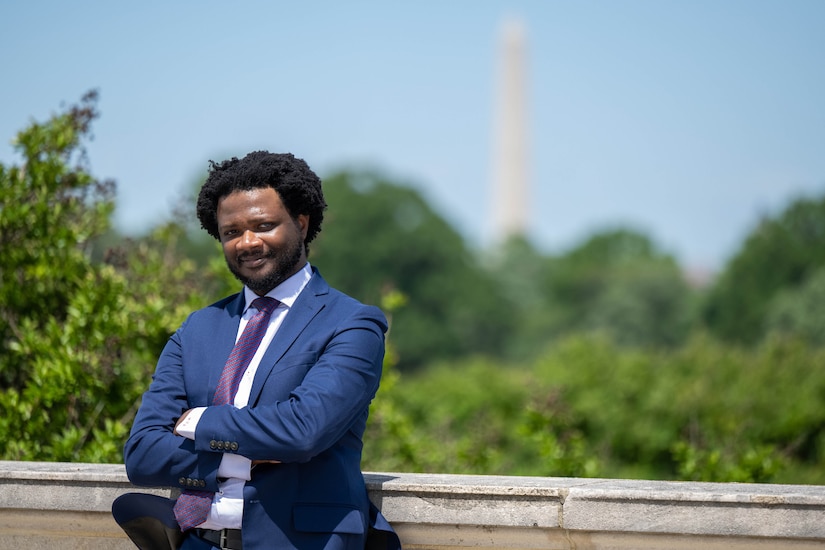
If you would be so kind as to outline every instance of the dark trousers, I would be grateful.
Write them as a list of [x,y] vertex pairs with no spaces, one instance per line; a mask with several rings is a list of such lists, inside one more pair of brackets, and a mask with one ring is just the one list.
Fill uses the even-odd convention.
[[140,493],[127,493],[117,498],[112,505],[112,511],[114,519],[140,550],[163,550],[196,549],[210,550],[214,547],[205,541],[181,532],[173,512],[174,500],[159,496]]

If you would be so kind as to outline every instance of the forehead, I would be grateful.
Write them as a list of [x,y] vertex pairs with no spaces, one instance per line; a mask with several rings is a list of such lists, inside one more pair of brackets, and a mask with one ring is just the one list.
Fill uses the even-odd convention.
[[286,215],[287,213],[278,193],[271,187],[235,191],[218,200],[216,215],[219,223],[226,221],[253,216],[259,216]]

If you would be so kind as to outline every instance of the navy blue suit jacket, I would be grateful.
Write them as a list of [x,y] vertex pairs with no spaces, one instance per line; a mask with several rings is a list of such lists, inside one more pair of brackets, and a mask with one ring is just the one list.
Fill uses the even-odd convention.
[[[145,394],[124,451],[128,478],[136,485],[218,490],[217,472],[223,453],[237,453],[253,460],[277,460],[281,463],[257,465],[244,489],[243,540],[245,550],[262,548],[295,549],[323,548],[333,532],[349,540],[363,540],[370,523],[370,506],[360,468],[362,441],[370,403],[380,383],[387,321],[379,309],[365,305],[329,287],[317,270],[292,306],[258,367],[247,407],[210,406],[224,363],[233,347],[244,306],[243,292],[192,313],[166,344],[149,389]],[[209,407],[199,421],[194,441],[173,434],[174,425],[184,411],[199,406]]]

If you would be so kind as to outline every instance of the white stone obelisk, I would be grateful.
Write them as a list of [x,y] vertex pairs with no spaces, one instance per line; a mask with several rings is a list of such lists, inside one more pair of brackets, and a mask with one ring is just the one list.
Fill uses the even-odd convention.
[[511,236],[525,234],[529,224],[529,214],[528,195],[529,191],[527,106],[526,79],[526,42],[524,25],[519,19],[506,19],[501,29],[498,60],[493,145],[493,180],[492,205],[494,240],[499,243]]

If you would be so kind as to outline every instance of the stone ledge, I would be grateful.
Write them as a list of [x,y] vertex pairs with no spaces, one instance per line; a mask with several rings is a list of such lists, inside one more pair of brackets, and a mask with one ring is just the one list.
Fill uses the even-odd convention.
[[568,529],[654,533],[675,533],[691,535],[710,535],[764,537],[799,537],[825,540],[825,488],[816,486],[800,486],[757,484],[626,481],[614,480],[571,489],[564,507],[564,527]]
[[[461,548],[555,549],[694,548],[700,545],[705,549],[825,548],[825,486],[668,482],[626,480],[390,473],[364,473],[370,495],[397,530],[407,550]],[[121,493],[137,490],[169,495],[170,489],[137,489],[129,484],[123,465],[0,461],[0,544],[20,549],[82,548],[91,550],[133,548],[110,517],[110,503]]]

